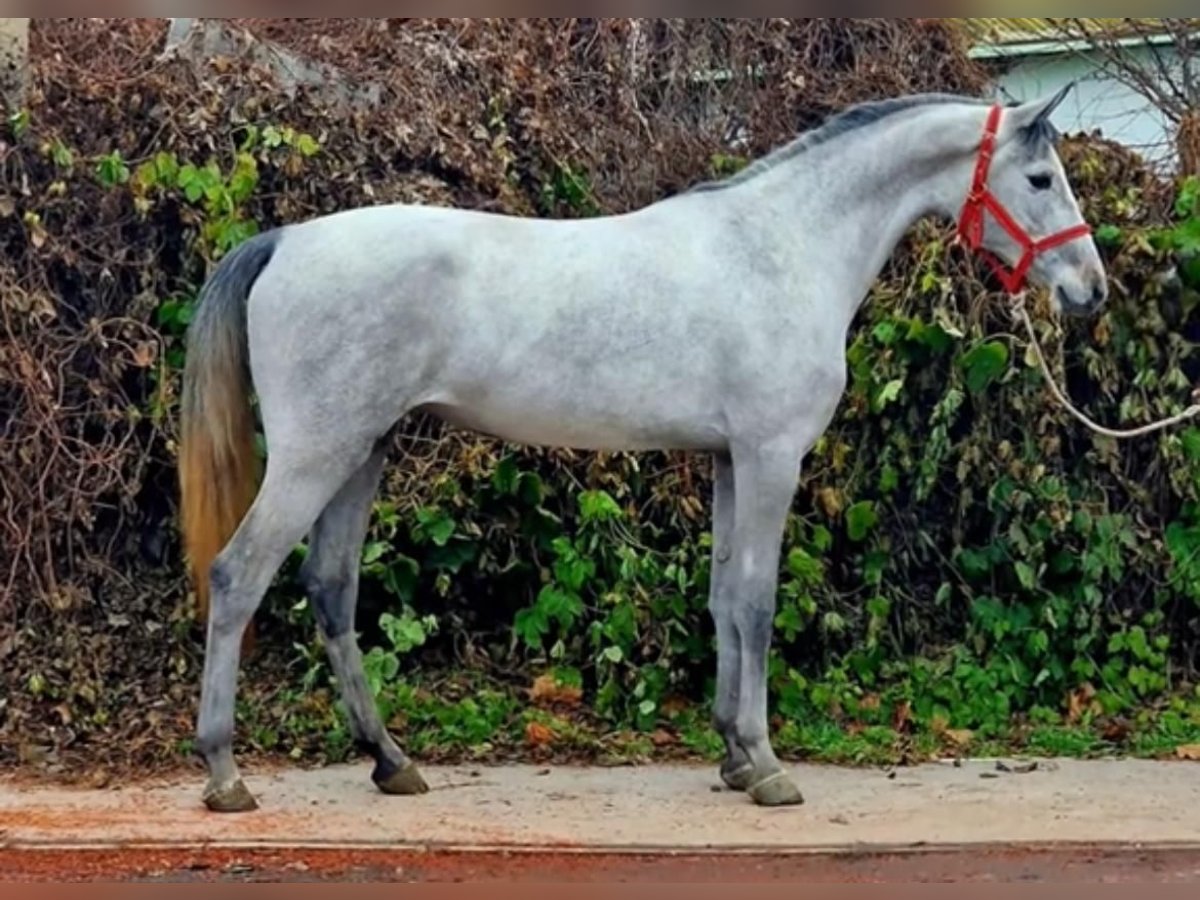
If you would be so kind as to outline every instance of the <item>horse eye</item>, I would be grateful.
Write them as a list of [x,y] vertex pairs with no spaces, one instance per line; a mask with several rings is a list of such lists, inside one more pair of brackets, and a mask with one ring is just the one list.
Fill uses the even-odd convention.
[[1053,180],[1053,176],[1049,174],[1030,175],[1028,181],[1034,189],[1040,191],[1048,190],[1052,186]]

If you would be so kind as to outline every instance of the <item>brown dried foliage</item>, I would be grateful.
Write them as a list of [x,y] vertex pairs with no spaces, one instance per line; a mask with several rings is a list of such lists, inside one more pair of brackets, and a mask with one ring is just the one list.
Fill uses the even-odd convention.
[[[587,174],[593,211],[620,213],[714,176],[713,159],[733,142],[742,156],[757,156],[848,103],[921,90],[977,92],[982,80],[963,54],[959,34],[936,19],[329,19],[231,20],[291,49],[338,65],[352,81],[380,85],[383,103],[366,113],[329,109],[304,92],[289,99],[264,72],[227,59],[204,68],[157,58],[166,32],[162,19],[41,19],[33,27],[29,135],[0,145],[0,470],[0,697],[0,760],[28,740],[62,748],[107,737],[127,761],[163,757],[189,723],[197,643],[174,640],[188,620],[184,574],[175,536],[174,419],[150,416],[152,405],[173,409],[177,382],[165,359],[177,341],[154,327],[161,299],[196,288],[209,263],[196,251],[197,216],[184,204],[163,203],[140,216],[127,191],[104,189],[94,176],[95,159],[117,149],[132,166],[166,149],[197,163],[233,155],[239,127],[248,122],[283,122],[321,138],[325,149],[302,173],[267,170],[252,211],[264,227],[368,203],[417,201],[549,216],[580,214],[545,191],[563,169]],[[475,466],[480,442],[434,430],[408,434],[398,472],[408,488],[438,468]],[[35,672],[49,686],[37,703],[20,690]],[[54,161],[53,142],[71,150],[73,166]]]

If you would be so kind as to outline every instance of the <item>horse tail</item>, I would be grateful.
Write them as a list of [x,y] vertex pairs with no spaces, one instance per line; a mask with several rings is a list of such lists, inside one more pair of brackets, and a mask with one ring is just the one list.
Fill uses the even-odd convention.
[[[254,500],[261,475],[251,397],[252,386],[247,335],[247,303],[252,288],[273,257],[277,245],[273,234],[264,234],[242,244],[222,260],[202,289],[196,315],[189,329],[181,402],[181,441],[179,451],[179,481],[181,496],[181,527],[202,623],[208,623],[211,569],[216,558],[235,533]],[[242,650],[248,650],[253,640],[252,628],[247,629]]]

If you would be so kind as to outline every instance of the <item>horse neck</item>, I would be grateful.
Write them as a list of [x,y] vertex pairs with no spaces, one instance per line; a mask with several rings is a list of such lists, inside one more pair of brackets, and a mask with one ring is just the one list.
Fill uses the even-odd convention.
[[831,277],[818,279],[826,290],[843,289],[840,297],[820,298],[844,306],[847,324],[855,315],[881,271],[909,229],[928,214],[954,218],[966,197],[987,107],[973,105],[938,104],[898,114],[800,153],[747,183],[755,205],[770,211],[763,219],[782,231],[794,252],[798,283],[812,283],[814,271],[829,270]]

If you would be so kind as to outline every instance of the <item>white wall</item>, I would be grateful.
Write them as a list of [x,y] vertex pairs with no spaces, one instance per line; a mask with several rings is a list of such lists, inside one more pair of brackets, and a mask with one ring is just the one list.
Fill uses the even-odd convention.
[[[1167,118],[1142,94],[1099,70],[1094,58],[1080,53],[1066,52],[1060,54],[1028,57],[1010,62],[1011,68],[997,79],[997,86],[1004,90],[1001,95],[1020,102],[1055,92],[1073,80],[1079,83],[1054,116],[1055,124],[1065,133],[1101,131],[1102,136],[1129,146],[1156,163],[1172,167],[1175,162],[1172,126]],[[1127,52],[1147,66],[1157,65],[1148,48],[1131,48]],[[1160,53],[1174,59],[1173,51],[1168,48],[1159,48]]]

